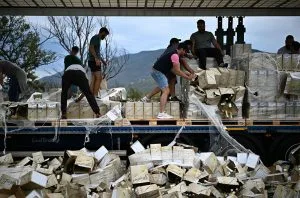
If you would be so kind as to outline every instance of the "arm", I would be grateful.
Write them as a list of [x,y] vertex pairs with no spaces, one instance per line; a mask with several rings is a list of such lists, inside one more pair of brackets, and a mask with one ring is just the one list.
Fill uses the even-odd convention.
[[192,79],[192,75],[190,76],[186,75],[185,73],[180,70],[180,64],[178,63],[173,63],[173,65],[172,72],[177,75],[182,77],[188,80],[191,80]]
[[180,61],[183,66],[186,70],[192,74],[194,74],[195,73],[193,69],[189,66],[185,59],[180,58]]
[[217,41],[214,39],[212,42],[215,48],[219,49],[223,55],[224,55],[223,51]]

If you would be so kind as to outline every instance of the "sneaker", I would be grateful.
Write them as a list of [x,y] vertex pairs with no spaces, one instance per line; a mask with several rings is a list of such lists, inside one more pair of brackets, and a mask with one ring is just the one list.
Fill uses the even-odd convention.
[[164,112],[160,113],[159,113],[157,117],[157,119],[173,119],[173,116],[170,115]]
[[222,63],[218,66],[221,67],[226,68],[230,65],[227,63]]
[[150,102],[150,99],[146,96],[145,96],[139,100],[142,102]]
[[176,96],[171,96],[169,99],[169,101],[177,101],[181,102],[181,100]]

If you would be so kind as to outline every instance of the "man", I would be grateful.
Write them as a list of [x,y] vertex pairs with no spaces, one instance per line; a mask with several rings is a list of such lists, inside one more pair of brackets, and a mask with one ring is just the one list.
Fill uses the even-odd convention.
[[62,112],[61,118],[63,119],[67,119],[66,113],[67,111],[67,99],[68,91],[70,87],[72,84],[78,86],[82,92],[86,97],[92,109],[96,115],[97,118],[100,117],[100,111],[94,96],[93,95],[90,89],[88,81],[85,70],[81,64],[72,64],[67,67],[62,77],[62,83],[61,104],[61,114]]
[[[171,71],[165,76],[167,77],[170,91],[170,96],[168,96],[168,100],[173,101],[181,101],[176,97],[175,92],[175,86],[177,82],[177,79],[176,74],[175,74]],[[181,41],[181,39],[173,38],[170,41],[170,43],[166,49],[160,57],[160,58],[167,54],[172,52],[176,50],[179,44],[179,41]],[[148,94],[141,99],[142,102],[150,102],[151,98],[155,95],[160,92],[160,89],[156,87],[155,91]],[[179,58],[181,63],[187,71],[193,74],[195,73],[189,66],[185,60],[180,57]],[[187,50],[189,50],[189,43],[190,42],[186,41],[183,43],[187,46]]]
[[[75,64],[77,64],[82,65],[82,61],[77,57],[78,51],[79,53],[79,48],[77,46],[73,46],[69,55],[67,55],[64,59],[64,72],[70,65]],[[70,89],[68,91],[68,99],[71,98],[71,97],[76,95],[77,91],[77,86],[73,85],[71,85]]]
[[296,41],[294,41],[291,48],[291,53],[294,54],[300,54],[300,43]]
[[23,96],[26,92],[28,87],[27,84],[27,76],[25,72],[25,71],[15,64],[9,61],[0,60],[0,83],[3,87],[3,82],[6,75],[9,79],[10,77],[9,84],[9,88],[8,92],[9,100],[10,101],[16,102],[20,100],[19,99],[20,92]]
[[291,49],[294,41],[294,37],[291,35],[287,35],[289,36],[286,36],[285,42],[285,46],[281,47],[278,51],[277,54],[290,54],[292,53]]
[[[229,64],[224,64],[223,59],[224,53],[214,36],[211,32],[205,31],[205,21],[201,19],[197,21],[197,25],[198,31],[192,34],[190,38],[192,42],[192,53],[199,58],[199,64],[200,68],[205,70],[206,68],[206,57],[214,57],[218,63],[219,67],[227,67],[228,65]],[[210,45],[212,45],[216,48],[211,48],[213,47]]]
[[92,74],[91,82],[90,86],[92,94],[95,96],[97,96],[100,88],[100,85],[102,80],[101,65],[101,61],[103,65],[106,66],[106,62],[104,60],[101,56],[100,51],[100,46],[101,40],[104,40],[109,33],[108,29],[104,27],[102,27],[99,32],[100,33],[95,35],[91,38],[89,46],[88,65],[90,67]]
[[155,63],[151,75],[156,82],[158,86],[158,87],[154,88],[150,94],[156,93],[160,91],[161,89],[162,93],[162,94],[160,98],[160,112],[157,116],[158,119],[170,119],[174,118],[166,113],[165,112],[165,107],[167,102],[167,98],[170,92],[168,82],[167,76],[169,72],[173,72],[176,75],[178,75],[189,80],[193,79],[194,75],[193,75],[189,73],[185,73],[180,70],[180,66],[179,57],[181,57],[185,55],[187,50],[188,50],[186,45],[182,43],[180,43],[177,48],[177,49],[160,57]]

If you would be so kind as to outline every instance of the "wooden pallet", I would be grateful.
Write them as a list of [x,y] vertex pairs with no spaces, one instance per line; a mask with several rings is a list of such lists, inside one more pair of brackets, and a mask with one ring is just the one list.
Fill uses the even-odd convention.
[[124,119],[120,120],[116,120],[114,123],[115,126],[130,126],[128,125],[135,126],[139,125],[152,126],[161,126],[165,125],[170,126],[181,126],[190,125],[189,121],[185,121],[184,119],[166,119],[162,120],[158,119]]

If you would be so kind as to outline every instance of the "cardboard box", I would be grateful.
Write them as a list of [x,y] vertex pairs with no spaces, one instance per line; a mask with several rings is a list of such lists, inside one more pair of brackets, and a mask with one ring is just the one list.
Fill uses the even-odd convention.
[[161,148],[161,152],[162,160],[165,162],[171,162],[173,158],[172,147],[170,146],[164,146],[162,147]]
[[101,146],[94,154],[94,156],[97,162],[100,162],[103,157],[108,153],[108,151],[105,146]]
[[131,178],[132,184],[146,184],[150,182],[149,177],[148,169],[146,165],[137,165],[135,166],[131,166],[130,168],[131,174]]
[[228,82],[230,81],[228,81],[230,74],[229,69],[225,68],[218,68],[218,69],[221,74],[219,82],[219,87],[228,87]]
[[161,144],[150,144],[151,159],[154,161],[157,160],[162,160],[161,148]]
[[144,119],[144,105],[143,107],[144,103],[142,102],[135,102],[134,105],[134,119]]
[[180,106],[179,102],[175,101],[177,102],[172,101],[174,102],[170,102],[170,115],[174,117],[176,119],[180,118]]
[[135,111],[135,103],[133,102],[126,102],[125,105],[125,117],[128,119],[134,119]]
[[137,198],[156,198],[160,196],[159,189],[157,185],[156,184],[152,184],[150,185],[137,187],[135,190],[135,191]]
[[152,119],[153,117],[153,113],[152,102],[148,102],[150,103],[145,103],[143,104],[144,108],[143,113],[144,111],[144,119]]
[[158,114],[160,111],[160,102],[154,102],[152,103],[153,109],[153,118],[156,118]]
[[213,173],[216,169],[218,165],[218,160],[214,153],[212,152],[201,152],[199,156],[204,165],[210,173]]
[[43,156],[42,152],[34,152],[36,153],[32,153],[33,158],[33,162],[38,163],[43,163],[45,161]]
[[35,171],[31,171],[20,178],[20,185],[22,188],[23,189],[29,190],[45,188],[48,180],[47,176],[44,175]]
[[166,169],[168,173],[171,173],[177,176],[178,177],[183,178],[185,171],[185,170],[180,168],[179,166],[173,164],[169,164],[171,165],[168,165],[167,169]]
[[50,188],[50,187],[58,185],[58,182],[56,176],[53,174],[47,177],[47,181],[46,188]]
[[199,184],[193,183],[191,183],[188,187],[187,191],[190,192],[191,192],[197,195],[208,196],[212,195],[211,194],[211,190],[210,186],[203,186]]
[[12,154],[10,153],[8,154],[7,154],[3,156],[0,157],[0,165],[3,164],[10,164],[14,162],[12,156]]
[[183,155],[182,155],[184,148],[181,146],[173,146],[173,156],[172,154],[173,158],[173,162],[179,163],[183,163]]
[[221,98],[221,95],[219,90],[217,89],[207,89],[209,90],[205,90],[206,94],[206,103],[210,105],[217,105],[219,102]]

